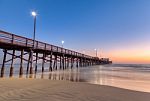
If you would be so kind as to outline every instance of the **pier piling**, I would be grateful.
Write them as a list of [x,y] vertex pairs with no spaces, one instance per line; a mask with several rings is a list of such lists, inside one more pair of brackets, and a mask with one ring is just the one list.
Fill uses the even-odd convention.
[[5,76],[4,75],[5,64],[7,52],[7,49],[5,49],[3,50],[4,54],[3,61],[1,71],[1,77]]
[[20,64],[20,71],[19,76],[22,77],[23,73],[23,58],[24,50],[21,50],[21,56],[20,61],[21,59]]
[[13,76],[13,72],[14,66],[13,68],[15,54],[15,50],[13,50],[12,57],[11,65],[10,69],[10,73],[9,76],[12,77]]

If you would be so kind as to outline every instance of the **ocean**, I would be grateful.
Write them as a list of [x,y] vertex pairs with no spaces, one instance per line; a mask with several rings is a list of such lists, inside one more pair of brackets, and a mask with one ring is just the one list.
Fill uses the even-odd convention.
[[[59,70],[51,72],[48,72],[48,64],[45,65],[45,71],[43,74],[41,71],[41,64],[39,64],[38,67],[38,73],[30,75],[24,75],[21,77],[26,78],[38,78],[54,80],[65,80],[73,82],[83,82],[92,84],[103,85],[112,86],[127,89],[138,91],[146,92],[150,92],[150,64],[117,64],[101,65],[85,67],[76,68],[72,69],[63,70]],[[17,65],[14,65],[14,76],[12,77],[18,78],[19,70],[19,65],[15,64]],[[11,65],[6,65],[5,73],[4,77],[9,77],[9,66]],[[26,65],[24,65],[24,74],[26,71]]]

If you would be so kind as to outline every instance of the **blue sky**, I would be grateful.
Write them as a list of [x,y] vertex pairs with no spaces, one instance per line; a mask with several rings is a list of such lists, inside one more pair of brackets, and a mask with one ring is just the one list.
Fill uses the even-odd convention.
[[143,51],[147,53],[148,49],[150,49],[150,40],[149,42],[150,34],[150,0],[0,0],[0,29],[20,35],[32,38],[33,30],[33,18],[30,13],[31,11],[35,10],[38,14],[37,18],[37,22],[36,39],[53,44],[61,46],[61,40],[65,40],[64,46],[67,48],[73,49],[81,52],[85,50],[85,53],[93,55],[94,53],[94,48],[97,48],[99,51],[99,56],[109,57],[113,59],[120,55],[120,59],[124,58],[124,53],[128,53],[129,56],[136,57],[130,51],[140,52],[137,50]]

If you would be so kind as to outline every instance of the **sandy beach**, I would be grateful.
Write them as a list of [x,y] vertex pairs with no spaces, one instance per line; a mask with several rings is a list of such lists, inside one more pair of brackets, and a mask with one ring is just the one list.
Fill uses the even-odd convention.
[[149,101],[150,97],[150,93],[147,93],[134,91],[118,88],[107,86],[103,86],[91,84],[84,83],[80,82],[60,81],[55,80],[39,79],[26,79],[20,78],[22,79],[10,78],[1,78],[0,81],[0,101]]

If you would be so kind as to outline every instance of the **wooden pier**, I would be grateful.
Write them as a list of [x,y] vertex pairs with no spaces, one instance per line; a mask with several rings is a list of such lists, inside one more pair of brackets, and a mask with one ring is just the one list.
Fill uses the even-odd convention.
[[[7,32],[0,30],[0,49],[3,49],[3,60],[1,70],[1,74],[0,76],[3,77],[4,75],[5,69],[5,65],[7,62],[11,62],[10,71],[10,75],[9,73],[10,78],[13,74],[14,70],[14,60],[18,58],[20,59],[20,67],[19,74],[21,75],[25,74],[23,71],[26,70],[26,74],[30,74],[36,73],[37,72],[37,68],[38,62],[40,59],[42,63],[41,71],[44,72],[45,63],[49,63],[49,71],[57,70],[60,69],[65,70],[63,69],[83,67],[89,66],[102,64],[101,63],[101,59],[97,58],[99,57],[94,57],[87,55],[71,50],[60,47],[46,43],[20,36]],[[27,64],[27,67],[23,67],[24,60]],[[8,58],[7,60],[7,55],[11,56],[11,58]],[[18,55],[17,53],[16,55],[16,51],[21,53]],[[26,58],[24,57],[28,57],[28,59]]]

